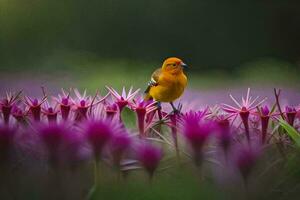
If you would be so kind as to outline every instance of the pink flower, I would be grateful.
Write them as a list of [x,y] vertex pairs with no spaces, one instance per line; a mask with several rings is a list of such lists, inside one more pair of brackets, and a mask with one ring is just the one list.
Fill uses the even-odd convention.
[[105,109],[106,115],[108,118],[113,119],[118,115],[119,115],[119,108],[117,104],[115,103],[110,104],[106,102],[104,102]]
[[63,89],[62,90],[62,95],[59,94],[57,98],[55,97],[52,98],[58,103],[61,114],[63,120],[67,120],[68,119],[71,108],[71,107],[73,104],[71,100],[69,92],[67,95]]
[[151,100],[145,100],[141,97],[133,101],[132,105],[131,103],[131,108],[136,112],[137,118],[137,125],[139,129],[139,132],[141,137],[145,137],[145,119],[146,115],[157,109],[156,104],[156,102]]
[[24,124],[22,125],[26,124],[26,117],[25,108],[20,108],[19,106],[15,105],[14,105],[12,109],[12,115],[17,121],[18,122],[21,124]]
[[29,112],[32,114],[34,121],[40,121],[41,109],[41,105],[46,101],[47,97],[45,96],[40,100],[36,99],[38,98],[32,99],[30,97],[26,96],[25,99],[25,103],[29,108]]
[[265,143],[267,136],[267,134],[269,122],[271,115],[269,107],[266,105],[262,107],[259,110],[258,114],[260,118],[261,122],[261,128],[262,138],[261,140],[263,144]]
[[119,107],[120,112],[122,112],[123,108],[132,102],[132,99],[136,96],[140,89],[138,89],[134,91],[132,87],[130,88],[127,94],[126,93],[125,87],[123,87],[122,92],[122,94],[120,94],[114,89],[112,87],[106,86],[106,87],[109,91],[110,94],[115,98],[116,102]]
[[49,124],[50,123],[56,123],[57,121],[57,116],[59,111],[57,105],[57,104],[53,106],[50,105],[48,101],[45,101],[44,107],[42,109],[42,113],[47,116]]
[[0,109],[3,115],[4,123],[7,124],[9,123],[9,120],[10,116],[13,106],[15,106],[17,101],[18,101],[21,93],[21,91],[14,95],[10,93],[6,93],[6,98],[1,101],[0,102]]
[[234,107],[230,105],[226,104],[222,104],[222,109],[227,112],[235,115],[239,115],[241,118],[245,128],[246,136],[248,141],[250,141],[249,121],[249,116],[251,112],[263,103],[266,99],[266,98],[258,102],[257,101],[259,97],[257,97],[252,100],[252,98],[250,95],[250,88],[248,88],[246,99],[245,100],[243,96],[241,105],[231,94],[230,97],[236,105],[238,107]]
[[75,119],[76,121],[80,121],[87,118],[87,112],[90,107],[91,107],[92,103],[92,98],[91,96],[87,96],[86,91],[86,89],[82,95],[80,93],[78,90],[79,89],[74,89],[74,94],[75,92],[76,98],[71,100],[73,101],[72,102],[75,107]]
[[288,124],[289,123],[292,127],[294,124],[295,118],[297,114],[297,110],[293,107],[287,106],[285,108],[285,112]]

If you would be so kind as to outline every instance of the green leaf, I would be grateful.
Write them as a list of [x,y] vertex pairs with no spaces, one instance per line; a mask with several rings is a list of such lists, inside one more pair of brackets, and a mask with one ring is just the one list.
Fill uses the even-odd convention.
[[297,147],[299,147],[300,149],[300,135],[297,130],[286,122],[285,120],[279,119],[279,122],[281,126],[285,129],[287,133],[295,143]]
[[126,128],[127,128],[131,129],[136,127],[136,113],[130,109],[126,107],[122,110],[121,117],[121,118]]

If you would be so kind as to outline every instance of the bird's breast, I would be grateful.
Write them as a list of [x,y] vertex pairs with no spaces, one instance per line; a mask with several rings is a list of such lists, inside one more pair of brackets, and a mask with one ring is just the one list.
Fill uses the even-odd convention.
[[159,101],[166,102],[170,102],[175,100],[181,96],[187,84],[187,79],[185,75],[183,74],[179,75],[175,75],[177,76],[171,75],[163,75],[159,80],[159,85],[155,87],[151,88],[150,95],[155,99]]

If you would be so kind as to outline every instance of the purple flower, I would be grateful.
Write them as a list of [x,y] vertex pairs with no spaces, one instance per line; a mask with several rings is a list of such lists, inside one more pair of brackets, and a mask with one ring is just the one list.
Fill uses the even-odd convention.
[[286,106],[285,111],[286,116],[287,120],[288,123],[292,126],[294,125],[295,117],[296,117],[297,111],[294,107]]
[[73,104],[70,98],[70,93],[66,94],[64,90],[62,88],[62,95],[60,95],[59,93],[58,98],[54,97],[52,98],[58,103],[61,114],[63,120],[67,120],[68,119],[71,108],[71,107]]
[[261,114],[264,116],[268,116],[270,113],[269,107],[266,105],[264,106],[262,106],[261,109]]
[[104,107],[106,107],[105,111],[106,109],[106,113],[107,117],[113,119],[119,112],[119,108],[117,104],[115,103],[111,104],[109,104]]
[[74,89],[74,94],[75,92],[76,97],[77,98],[73,99],[72,98],[73,104],[75,107],[75,119],[76,121],[80,121],[87,118],[87,112],[90,107],[91,107],[92,103],[92,99],[91,97],[86,95],[86,89],[82,95],[80,93],[77,89]]
[[259,148],[247,147],[241,147],[241,148],[237,150],[237,155],[235,160],[235,164],[237,168],[240,172],[245,181],[246,180],[247,180],[254,167],[257,162],[259,155]]
[[238,115],[240,116],[244,126],[246,135],[248,142],[250,142],[250,138],[249,123],[249,116],[251,112],[263,103],[266,99],[266,98],[258,102],[257,103],[257,99],[260,97],[257,97],[252,100],[252,98],[250,95],[250,88],[248,88],[246,99],[245,100],[243,96],[241,105],[231,94],[230,97],[237,106],[238,107],[234,107],[230,105],[226,104],[222,104],[222,109],[226,112],[236,115]]
[[39,101],[37,98],[33,99],[29,98],[31,97],[26,96],[25,99],[25,103],[29,108],[29,112],[32,114],[34,121],[40,121],[41,109],[41,105],[46,101],[47,97],[45,96]]
[[260,117],[261,123],[262,142],[264,144],[266,140],[267,136],[267,134],[269,122],[271,115],[269,107],[266,105],[262,107],[261,108],[259,113],[258,113]]
[[58,124],[54,123],[48,124],[40,124],[38,130],[38,134],[47,152],[48,156],[48,160],[50,164],[55,166],[64,163],[71,164],[70,162],[76,161],[76,159],[79,159],[79,152],[82,139],[81,140],[79,134],[75,130],[71,129],[70,125],[65,123]]
[[225,152],[227,152],[229,147],[230,147],[232,140],[232,134],[230,128],[230,122],[228,118],[219,118],[216,120],[216,124],[218,128],[217,135],[218,140],[219,138],[219,143]]
[[149,143],[142,141],[141,144],[138,145],[137,152],[137,159],[149,174],[150,177],[152,177],[154,172],[157,168],[163,156],[162,149],[159,148]]
[[215,129],[215,125],[214,122],[210,121],[206,121],[202,120],[203,116],[203,113],[190,111],[183,116],[183,120],[182,129],[184,135],[188,143],[190,144],[193,151],[196,164],[200,164],[202,152],[201,152],[204,145],[208,139],[209,137]]
[[4,123],[7,124],[9,123],[9,120],[12,109],[16,104],[16,103],[19,99],[19,97],[21,93],[21,90],[20,92],[15,95],[14,95],[10,93],[6,93],[6,98],[1,101],[0,102],[0,111],[1,111],[3,115]]
[[16,105],[14,105],[12,109],[12,115],[17,121],[18,122],[21,124],[26,124],[26,115],[24,107],[23,109],[22,109]]
[[110,150],[113,160],[113,162],[115,166],[119,167],[121,161],[124,155],[129,149],[132,143],[132,141],[129,135],[124,130],[124,133],[120,133],[114,134],[111,140],[110,145]]
[[146,115],[157,109],[156,104],[156,102],[151,100],[145,100],[141,97],[133,101],[132,105],[131,103],[131,108],[136,112],[137,118],[137,125],[139,129],[139,132],[141,137],[145,137],[145,119]]
[[59,110],[58,111],[57,105],[51,106],[47,100],[45,103],[45,105],[42,109],[42,113],[47,116],[49,124],[50,123],[56,123],[57,121],[57,117]]
[[138,89],[134,91],[132,87],[130,88],[127,94],[126,93],[125,87],[123,87],[122,92],[122,94],[120,94],[114,89],[112,87],[106,86],[106,87],[109,91],[112,96],[116,99],[116,103],[119,107],[120,112],[122,112],[123,108],[129,104],[131,103],[132,99],[136,96],[140,89]]
[[84,126],[84,133],[87,140],[91,146],[96,160],[98,160],[100,155],[101,155],[103,149],[108,143],[115,133],[116,134],[121,133],[122,131],[121,125],[117,122],[106,119],[98,119],[100,120],[95,120],[87,121],[85,125]]

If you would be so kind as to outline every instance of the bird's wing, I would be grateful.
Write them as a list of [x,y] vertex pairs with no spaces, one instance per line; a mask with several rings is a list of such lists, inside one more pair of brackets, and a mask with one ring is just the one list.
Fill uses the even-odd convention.
[[151,87],[153,86],[157,86],[159,84],[158,81],[161,74],[161,68],[160,68],[156,70],[155,70],[152,75],[151,78],[152,79],[148,82],[148,86],[146,90],[145,89],[145,93],[148,93]]

